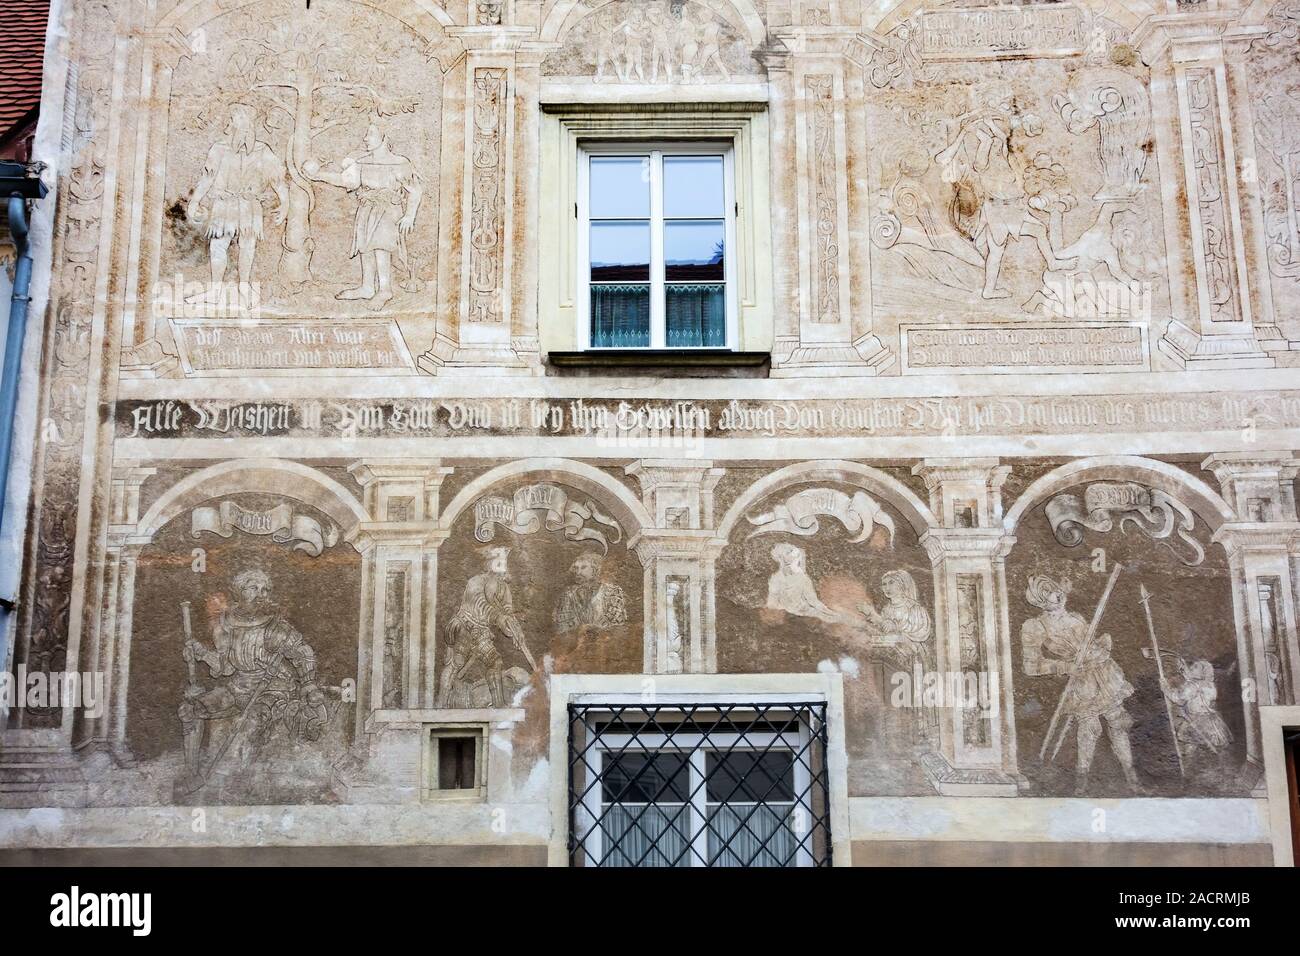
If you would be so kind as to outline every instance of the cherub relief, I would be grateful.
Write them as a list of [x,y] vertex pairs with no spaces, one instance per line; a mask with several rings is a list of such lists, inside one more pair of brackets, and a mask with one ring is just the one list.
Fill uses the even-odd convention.
[[563,72],[570,57],[588,49],[594,52],[594,79],[597,83],[611,78],[624,83],[661,83],[702,81],[712,78],[728,81],[732,76],[723,52],[730,36],[726,24],[707,8],[696,9],[692,3],[671,4],[655,0],[635,4],[614,2],[592,13],[573,33],[566,48],[551,63],[550,70]]

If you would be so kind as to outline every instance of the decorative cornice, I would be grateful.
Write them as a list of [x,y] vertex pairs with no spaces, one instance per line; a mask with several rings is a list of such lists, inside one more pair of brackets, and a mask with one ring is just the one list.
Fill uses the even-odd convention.
[[1292,554],[1300,553],[1300,522],[1290,521],[1286,522],[1239,522],[1225,523],[1214,534],[1211,540],[1222,545],[1230,558],[1240,552],[1288,552]]
[[1004,558],[1009,552],[1016,539],[1001,528],[934,528],[926,531],[919,537],[919,542],[925,549],[932,565],[936,566],[944,560],[950,558],[984,558],[991,559]]

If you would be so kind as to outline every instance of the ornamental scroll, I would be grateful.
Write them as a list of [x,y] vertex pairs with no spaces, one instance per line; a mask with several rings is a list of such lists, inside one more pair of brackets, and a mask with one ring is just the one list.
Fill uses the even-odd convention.
[[[1186,505],[1164,492],[1132,482],[1099,482],[1086,487],[1082,503],[1076,495],[1060,494],[1047,501],[1045,512],[1056,540],[1067,547],[1077,546],[1083,541],[1083,528],[1103,533],[1113,530],[1116,516],[1122,533],[1132,524],[1153,540],[1159,540],[1187,566],[1196,566],[1205,559],[1204,548],[1188,533],[1194,528],[1195,520],[1192,512]],[[1187,548],[1176,546],[1167,540],[1175,533]]]
[[756,527],[746,538],[767,533],[780,532],[803,536],[813,536],[820,529],[819,516],[835,517],[853,536],[849,543],[859,543],[868,539],[877,525],[886,528],[892,548],[895,529],[892,520],[875,501],[864,492],[859,491],[851,496],[843,492],[828,488],[815,488],[798,492],[768,512],[755,516],[747,516],[747,520]]
[[526,486],[517,490],[511,499],[499,496],[492,496],[481,499],[475,504],[475,538],[482,542],[491,542],[495,536],[496,526],[500,525],[517,534],[532,534],[542,530],[560,532],[570,541],[595,541],[608,553],[608,539],[601,529],[588,526],[588,522],[595,522],[614,530],[614,541],[621,540],[622,529],[614,519],[607,515],[590,499],[582,501],[571,499],[566,490],[554,484],[540,483]]
[[246,509],[231,501],[223,501],[219,506],[194,508],[191,517],[191,535],[196,538],[203,532],[210,532],[225,538],[231,537],[235,531],[262,536],[269,535],[274,542],[281,544],[293,543],[293,550],[302,551],[313,557],[319,556],[325,548],[335,545],[339,538],[339,528],[329,524],[324,527],[317,519],[305,514],[294,514],[291,504],[285,503],[264,511]]

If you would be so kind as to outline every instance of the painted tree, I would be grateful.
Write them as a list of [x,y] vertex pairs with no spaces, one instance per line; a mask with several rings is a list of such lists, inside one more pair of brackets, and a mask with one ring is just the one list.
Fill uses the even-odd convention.
[[[375,11],[346,4],[318,4],[310,9],[287,2],[273,10],[247,14],[247,23],[231,31],[237,37],[221,71],[222,106],[244,101],[259,108],[269,129],[287,134],[286,161],[289,184],[282,250],[276,277],[295,286],[310,281],[313,246],[311,216],[316,203],[314,183],[302,174],[302,164],[313,157],[313,144],[325,132],[367,117],[384,117],[414,112],[420,104],[414,85],[419,79],[399,67],[414,51],[424,63],[436,58],[429,45],[406,27],[375,29]],[[355,50],[366,49],[367,57],[357,58]],[[349,35],[357,37],[355,44],[341,39]]]

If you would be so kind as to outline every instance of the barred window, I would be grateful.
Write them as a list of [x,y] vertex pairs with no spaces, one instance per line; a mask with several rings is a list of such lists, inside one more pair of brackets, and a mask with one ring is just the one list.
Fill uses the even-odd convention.
[[748,702],[738,703],[641,704],[575,703],[569,705],[569,768],[570,862],[579,866],[747,866],[770,867],[831,865],[831,848],[826,755],[826,702]]

